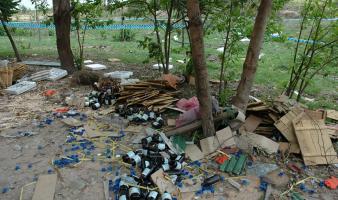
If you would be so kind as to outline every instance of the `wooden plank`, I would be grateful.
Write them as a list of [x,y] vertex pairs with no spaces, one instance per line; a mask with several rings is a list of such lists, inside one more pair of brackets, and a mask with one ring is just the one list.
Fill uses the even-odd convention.
[[298,140],[305,165],[333,164],[338,163],[337,153],[335,151],[331,141],[329,135],[325,129],[321,129],[321,127],[325,126],[323,120],[310,120],[306,119],[306,120],[301,119],[301,120],[296,119],[293,122],[294,129]]
[[263,105],[261,106],[248,108],[247,111],[264,111],[269,110],[270,107],[266,105]]
[[54,198],[55,188],[57,181],[57,175],[55,174],[51,174],[49,175],[41,175],[39,176],[33,196],[32,200],[53,200]]
[[[201,120],[198,120],[198,121],[190,123],[190,124],[185,125],[181,127],[176,128],[166,131],[166,136],[170,136],[182,134],[194,131],[198,129],[202,126]],[[232,115],[228,114],[230,113],[224,112],[214,118],[214,123],[217,123],[225,119],[226,119]]]

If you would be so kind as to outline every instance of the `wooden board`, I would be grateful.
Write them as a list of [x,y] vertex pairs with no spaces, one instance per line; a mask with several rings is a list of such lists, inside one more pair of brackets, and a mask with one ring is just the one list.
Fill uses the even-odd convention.
[[33,196],[32,200],[53,200],[54,198],[55,188],[57,181],[57,175],[55,174],[51,174],[49,175],[41,175],[39,176]]
[[301,151],[305,165],[333,164],[338,163],[337,153],[335,151],[326,128],[323,120],[307,120],[302,119],[295,121],[294,119],[293,124],[297,138],[298,139]]
[[291,144],[296,151],[299,152],[301,152],[300,151],[297,139],[295,135],[294,130],[292,124],[292,120],[294,120],[297,116],[303,112],[302,109],[298,108],[294,108],[278,120],[274,125]]

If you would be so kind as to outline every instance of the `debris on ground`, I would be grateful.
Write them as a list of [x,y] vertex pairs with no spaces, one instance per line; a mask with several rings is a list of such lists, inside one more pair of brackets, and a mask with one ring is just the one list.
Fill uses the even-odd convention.
[[[216,135],[203,138],[201,132],[201,122],[199,118],[199,103],[196,97],[182,95],[180,87],[184,79],[178,76],[171,74],[155,79],[141,80],[131,79],[132,71],[114,71],[105,77],[98,72],[82,71],[68,78],[56,68],[19,75],[33,78],[38,82],[31,82],[36,89],[24,88],[28,81],[22,81],[8,88],[21,84],[12,94],[26,93],[19,96],[6,95],[1,104],[11,109],[0,113],[1,130],[0,149],[9,153],[0,156],[4,166],[0,166],[0,186],[4,199],[107,199],[250,199],[292,198],[296,199],[325,198],[328,190],[336,191],[337,179],[334,175],[337,171],[337,141],[334,136],[337,131],[336,110],[310,110],[284,96],[280,96],[272,102],[264,102],[252,96],[246,114],[233,107],[219,107],[217,100],[213,104],[213,112]],[[51,71],[55,72],[53,82],[39,82],[41,80],[48,80]],[[88,86],[79,85],[75,88],[68,88],[74,81]],[[84,81],[89,76],[94,78]]]

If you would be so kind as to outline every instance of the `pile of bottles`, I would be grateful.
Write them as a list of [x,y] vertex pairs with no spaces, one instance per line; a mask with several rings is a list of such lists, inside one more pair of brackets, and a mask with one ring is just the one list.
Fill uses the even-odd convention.
[[100,109],[99,108],[103,105],[112,105],[114,100],[116,99],[116,98],[111,89],[108,89],[104,91],[93,91],[86,97],[85,98],[85,105],[86,107],[90,107],[94,110]]
[[[126,163],[128,163],[135,167],[139,168],[141,172],[138,176],[136,174],[132,176],[138,185],[145,187],[155,187],[155,186],[151,179],[151,175],[157,171],[157,170],[161,169],[168,174],[173,182],[178,185],[181,182],[184,170],[183,169],[183,162],[185,158],[185,154],[177,154],[170,150],[170,149],[163,140],[161,136],[157,134],[152,135],[141,139],[142,149],[137,150],[128,152],[122,156],[122,160]],[[118,189],[119,199],[141,200],[139,199],[154,200],[169,200],[173,199],[170,193],[166,192],[160,195],[158,191],[145,191],[138,187],[130,186],[123,181],[121,181],[119,185],[119,191]]]
[[125,118],[132,122],[139,124],[150,122],[151,122],[153,128],[158,129],[159,129],[164,125],[164,121],[161,115],[155,112],[144,107],[132,107],[130,106],[128,107],[122,104],[116,106],[116,111],[120,116]]

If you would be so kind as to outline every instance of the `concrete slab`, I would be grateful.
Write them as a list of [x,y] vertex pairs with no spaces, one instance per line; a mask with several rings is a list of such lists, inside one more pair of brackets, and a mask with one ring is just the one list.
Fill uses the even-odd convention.
[[65,70],[60,69],[56,68],[52,68],[50,71],[49,76],[48,75],[47,80],[54,81],[58,80],[68,75],[67,71]]
[[21,82],[20,82],[16,84],[11,86],[4,90],[6,92],[10,94],[18,95],[33,89],[37,86],[36,82],[27,81],[23,81]]
[[85,68],[95,71],[100,70],[106,69],[108,68],[104,65],[102,64],[98,64],[96,63],[94,64],[89,64],[85,65]]
[[61,66],[60,62],[44,61],[23,61],[22,63],[26,64],[27,65],[31,65],[44,66],[57,67],[61,67]]

